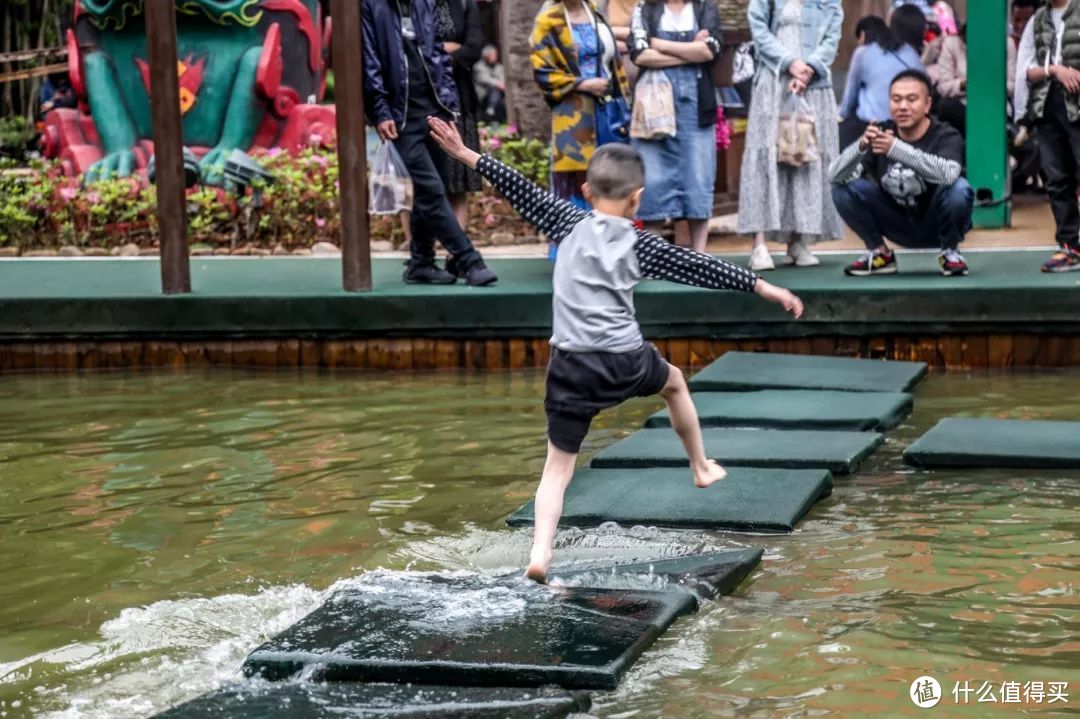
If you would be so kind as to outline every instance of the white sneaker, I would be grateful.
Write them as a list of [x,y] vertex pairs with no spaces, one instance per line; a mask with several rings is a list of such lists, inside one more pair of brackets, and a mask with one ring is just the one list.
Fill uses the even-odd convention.
[[810,267],[820,265],[820,259],[814,255],[802,240],[795,240],[788,244],[787,253],[785,260],[785,264],[792,265],[799,267]]
[[767,246],[763,244],[754,245],[750,259],[749,268],[753,271],[766,271],[775,269],[775,264],[768,250]]

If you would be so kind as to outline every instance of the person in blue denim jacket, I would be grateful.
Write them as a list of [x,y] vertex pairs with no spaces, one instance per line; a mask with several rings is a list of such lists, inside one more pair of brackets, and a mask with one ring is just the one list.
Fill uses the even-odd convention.
[[[787,243],[787,263],[802,267],[819,264],[807,245],[843,237],[843,225],[831,199],[827,168],[839,151],[837,112],[830,67],[836,56],[843,18],[842,0],[750,0],[747,12],[755,49],[757,70],[754,81],[741,179],[738,232],[755,236],[750,266],[755,271],[775,268],[765,240],[770,239]],[[797,167],[778,164],[777,142],[780,120],[793,96],[801,96],[813,116],[820,158]]]

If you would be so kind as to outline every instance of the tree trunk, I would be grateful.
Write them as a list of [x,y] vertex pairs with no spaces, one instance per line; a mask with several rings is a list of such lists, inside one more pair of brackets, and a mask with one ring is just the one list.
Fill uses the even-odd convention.
[[530,63],[528,38],[532,30],[536,14],[542,4],[542,0],[504,0],[501,4],[501,18],[502,54],[506,77],[508,114],[510,122],[516,124],[526,136],[546,139],[550,137],[550,112],[534,81]]
[[[11,15],[14,10],[14,6],[5,3],[3,21],[3,25],[0,29],[0,52],[14,51],[14,42],[9,43],[9,39],[13,34],[11,30],[12,19]],[[0,103],[0,117],[5,117],[15,112],[13,100],[13,83],[4,83]],[[14,68],[11,63],[0,64],[0,71],[7,72]]]

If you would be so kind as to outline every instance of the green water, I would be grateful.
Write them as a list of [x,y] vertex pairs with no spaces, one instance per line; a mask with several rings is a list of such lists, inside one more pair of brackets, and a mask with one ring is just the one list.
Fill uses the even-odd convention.
[[[470,374],[261,373],[223,370],[174,374],[0,376],[0,716],[141,717],[234,679],[245,653],[316,606],[333,583],[371,569],[452,569],[491,573],[518,568],[528,550],[529,531],[506,529],[502,519],[531,495],[544,458],[543,377],[537,372]],[[1048,715],[1080,711],[1079,472],[982,471],[914,472],[904,467],[899,452],[939,418],[950,414],[1080,420],[1080,375],[934,376],[918,388],[915,413],[853,480],[844,477],[791,536],[755,536],[610,527],[561,533],[557,562],[649,551],[677,552],[750,546],[766,547],[766,560],[736,594],[680,621],[645,655],[614,694],[596,694],[596,717],[755,717],[972,716]],[[949,692],[965,679],[976,689],[984,682],[1070,682],[1068,704],[956,704]],[[659,404],[641,399],[601,416],[587,443],[586,456],[632,432]],[[906,699],[909,682],[924,673],[937,677],[948,695],[934,710],[918,710]]]

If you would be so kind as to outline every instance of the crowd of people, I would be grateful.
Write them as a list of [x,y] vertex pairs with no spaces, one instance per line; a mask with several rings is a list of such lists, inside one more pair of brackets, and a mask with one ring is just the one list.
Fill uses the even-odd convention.
[[[814,246],[842,237],[845,224],[866,243],[866,254],[845,269],[852,277],[897,272],[897,260],[887,244],[937,248],[943,275],[969,273],[959,247],[971,225],[975,193],[964,178],[967,80],[966,28],[945,1],[896,0],[889,17],[865,16],[854,27],[858,42],[838,104],[831,69],[842,36],[842,0],[748,0],[747,15],[752,36],[754,70],[740,185],[738,231],[752,238],[750,269],[759,272],[775,268],[767,241],[786,244],[786,262],[800,268],[818,264]],[[715,0],[547,0],[538,13],[528,41],[535,82],[551,110],[551,191],[582,209],[591,207],[582,190],[590,159],[604,143],[630,144],[642,158],[647,176],[637,219],[652,231],[673,220],[680,243],[704,252],[716,178],[718,95],[713,69],[722,51],[719,14]],[[495,47],[485,45],[474,0],[384,0],[363,3],[367,110],[383,139],[394,143],[413,177],[415,196],[406,282],[492,284],[496,279],[466,235],[466,193],[480,189],[478,173],[449,160],[428,135],[426,116],[454,119],[467,147],[479,150],[478,121],[499,121],[505,113],[505,79]],[[1050,194],[1060,250],[1042,266],[1044,271],[1080,270],[1080,210],[1077,203],[1080,123],[1080,0],[1014,0],[1007,47],[1007,84],[1014,134],[1014,164]],[[435,263],[435,239],[451,253],[444,270]]]

